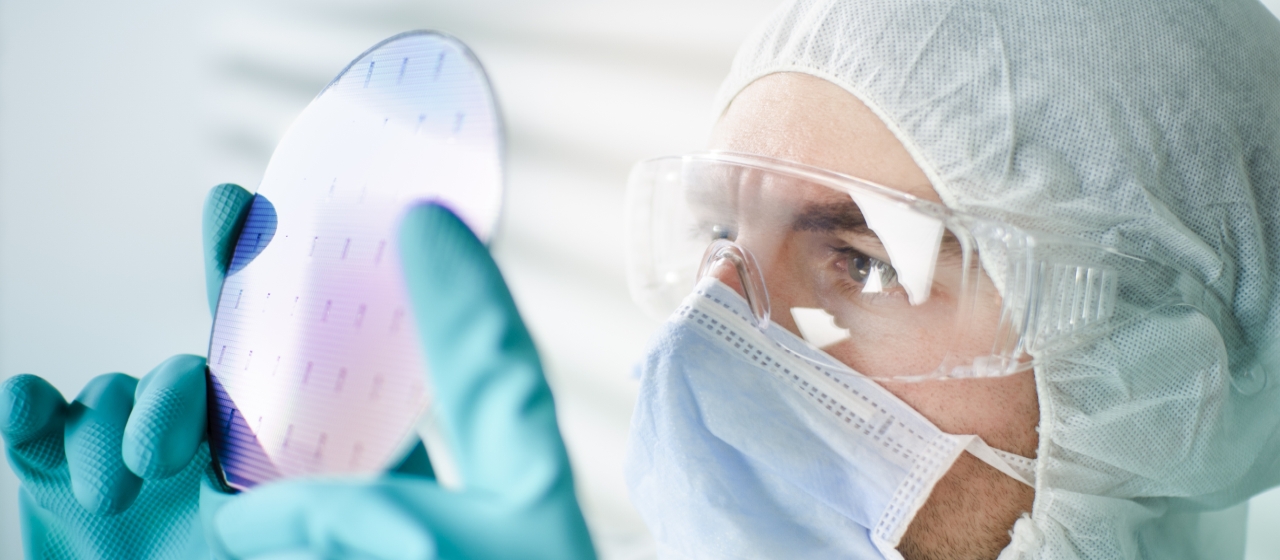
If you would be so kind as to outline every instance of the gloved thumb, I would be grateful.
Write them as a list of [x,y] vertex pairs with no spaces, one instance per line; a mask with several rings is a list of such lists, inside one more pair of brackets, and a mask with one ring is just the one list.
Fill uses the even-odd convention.
[[202,225],[207,296],[211,312],[215,310],[224,279],[230,265],[238,237],[248,215],[254,195],[238,185],[225,183],[216,186],[211,189],[204,202]]

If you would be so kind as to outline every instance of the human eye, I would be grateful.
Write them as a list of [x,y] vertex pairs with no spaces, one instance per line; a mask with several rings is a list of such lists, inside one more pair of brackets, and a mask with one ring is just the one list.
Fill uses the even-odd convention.
[[692,225],[688,235],[692,238],[701,241],[711,242],[722,239],[733,241],[737,240],[737,228],[732,224],[725,221],[715,221],[701,220],[697,223]]
[[842,273],[841,281],[850,283],[849,289],[856,289],[856,293],[883,293],[899,287],[896,270],[888,263],[882,260],[866,254],[852,247],[844,246],[831,247],[836,256],[833,266]]
[[703,226],[704,235],[708,235],[712,240],[725,239],[732,241],[736,240],[737,236],[737,230],[734,225],[727,223],[716,223],[714,224],[707,224]]

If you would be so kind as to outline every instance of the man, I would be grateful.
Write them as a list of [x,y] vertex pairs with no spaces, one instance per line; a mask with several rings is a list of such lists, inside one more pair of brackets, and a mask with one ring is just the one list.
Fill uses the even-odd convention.
[[[1280,230],[1265,217],[1280,215],[1280,70],[1280,25],[1256,2],[1164,2],[1065,6],[1057,3],[800,2],[786,5],[744,47],[722,92],[712,147],[746,155],[705,154],[683,158],[675,208],[688,208],[701,235],[693,259],[711,244],[703,274],[678,280],[702,280],[645,358],[628,474],[635,500],[667,557],[793,556],[943,558],[1172,558],[1202,555],[1201,512],[1235,503],[1276,483],[1280,387],[1275,379]],[[442,491],[428,479],[405,473],[377,481],[289,481],[230,498],[206,488],[197,513],[195,486],[207,459],[194,443],[199,435],[168,402],[199,403],[199,358],[168,361],[134,391],[127,379],[96,381],[71,408],[33,376],[5,383],[0,427],[23,482],[29,551],[53,555],[140,555],[212,547],[239,557],[302,549],[330,557],[590,557],[547,394],[522,327],[485,252],[446,212],[417,209],[401,234],[416,309],[449,306],[451,297],[504,318],[496,332],[459,319],[422,322],[428,355],[445,355],[461,386],[442,390],[472,484],[459,494]],[[414,254],[451,246],[480,282],[451,281]],[[532,405],[491,426],[481,415],[504,386]],[[842,335],[819,342],[801,321],[805,309],[820,310]],[[233,220],[211,221],[212,254],[234,237]],[[458,336],[490,341],[483,356],[452,352]],[[248,198],[223,188],[210,201],[244,207]],[[80,437],[84,426],[117,426],[106,438]],[[1064,321],[1018,320],[1030,309]],[[736,343],[760,354],[727,355]]]
[[[736,96],[712,132],[711,145],[713,149],[766,156],[802,163],[886,185],[924,200],[939,201],[928,179],[882,121],[853,96],[828,81],[800,73],[773,73],[751,83]],[[903,537],[901,549],[908,558],[993,558],[1008,542],[1010,529],[1020,514],[1031,511],[1034,490],[966,453],[939,482]],[[1030,370],[1010,375],[980,379],[954,379],[917,382],[886,382],[883,386],[948,433],[980,435],[990,446],[1024,457],[1036,457],[1038,413],[1034,375]],[[860,362],[859,373],[885,380],[904,373],[927,373],[937,364],[931,362],[912,372],[899,371],[905,353],[921,353],[924,346],[949,343],[951,313],[944,319],[928,319],[928,334],[915,338],[902,329],[893,329],[891,336],[902,341],[909,338],[910,349],[897,347],[891,342],[881,342],[874,353],[885,357],[872,360],[867,351],[851,357],[847,344],[829,343],[823,347],[849,365]],[[762,275],[774,312],[769,319],[799,335],[780,285],[795,282],[786,272],[767,271]],[[664,504],[639,495],[649,525],[666,526]],[[738,241],[750,244],[752,219],[741,209],[735,224]],[[721,267],[712,274],[745,294],[733,267]],[[817,266],[790,263],[773,265],[773,269],[802,270],[795,275],[813,277]],[[650,409],[643,393],[632,434],[644,425]],[[787,203],[777,194],[763,194],[771,213]],[[807,252],[792,241],[782,251],[791,256]],[[757,241],[753,257],[759,262],[777,260],[767,257]],[[800,207],[821,199],[820,194],[806,192]],[[660,433],[651,444],[677,439],[674,434]],[[989,298],[979,303],[999,310],[999,298]],[[734,370],[735,383],[742,383],[743,374],[727,364],[723,369]],[[734,193],[741,208],[747,195],[744,189]],[[786,184],[787,194],[799,192],[799,185]],[[633,478],[646,479],[644,472],[632,472]],[[683,454],[672,461],[690,461]],[[836,315],[835,305],[824,305]],[[864,330],[857,337],[874,335]],[[809,558],[818,551],[806,551]]]
[[[720,94],[712,147],[750,154],[695,154],[671,165],[651,163],[638,178],[656,200],[685,200],[685,229],[653,228],[657,231],[704,231],[704,273],[735,289],[740,300],[704,281],[654,344],[633,429],[631,495],[666,552],[686,556],[747,556],[775,542],[811,556],[893,556],[892,545],[907,558],[1169,558],[1230,556],[1201,512],[1224,507],[1276,483],[1277,336],[1276,229],[1265,219],[1280,210],[1280,181],[1273,162],[1280,131],[1274,60],[1280,51],[1280,25],[1258,3],[813,2],[786,4],[742,47]],[[929,453],[919,444],[910,458],[865,444],[842,450],[863,433],[831,426],[912,414],[883,395],[880,414],[814,414],[857,406],[849,388],[822,384],[825,376],[871,396],[881,386],[929,421],[913,424],[954,449],[944,434],[981,436],[987,445],[969,446],[944,475],[913,478],[895,470]],[[970,255],[972,304],[947,342],[947,321],[917,319],[947,307],[949,255]],[[678,243],[653,236],[632,272],[641,301],[662,300],[665,257],[685,250]],[[739,336],[751,322],[783,326],[751,339],[765,354],[737,363],[717,340],[724,324]],[[849,334],[833,344],[809,336],[794,309],[818,308]],[[859,207],[841,216],[811,214],[794,192],[819,193],[826,188]],[[868,476],[906,493],[931,486],[926,502],[879,497]],[[789,332],[819,344],[828,356],[815,356],[787,337]],[[647,211],[635,223],[652,223],[682,212]],[[797,391],[811,402],[766,408]],[[824,242],[805,241],[824,229],[849,230]],[[837,271],[855,279],[854,288],[832,289]],[[794,375],[806,366],[793,355],[819,365],[822,375]],[[830,207],[839,198],[825,191],[808,202]],[[1015,468],[1033,458],[1029,487]],[[721,378],[715,356],[740,369]],[[717,214],[700,210],[707,199],[731,210]],[[840,366],[878,382],[859,385]],[[770,379],[765,362],[791,370]],[[838,481],[805,469],[818,463]],[[746,322],[716,311],[737,308]]]

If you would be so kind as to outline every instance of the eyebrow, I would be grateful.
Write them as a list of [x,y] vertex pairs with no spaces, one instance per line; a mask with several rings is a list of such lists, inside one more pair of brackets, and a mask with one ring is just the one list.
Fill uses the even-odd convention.
[[[851,200],[831,203],[809,204],[792,221],[792,231],[839,232],[846,232],[861,236],[871,237],[878,240],[878,235],[869,227],[859,206]],[[950,230],[944,230],[941,242],[941,254],[961,254],[961,243]]]
[[863,235],[875,235],[868,225],[858,205],[851,200],[832,203],[809,204],[792,220],[792,229],[796,231],[817,231],[824,232],[843,231]]

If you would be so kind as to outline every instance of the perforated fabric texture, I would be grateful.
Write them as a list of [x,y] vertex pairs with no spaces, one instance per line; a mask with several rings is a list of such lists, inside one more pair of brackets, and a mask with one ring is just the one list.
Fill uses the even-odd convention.
[[[1031,517],[1017,523],[1013,543],[1002,558],[1197,558],[1199,512],[1229,506],[1280,482],[1280,363],[1277,275],[1280,268],[1280,23],[1256,0],[1139,0],[1133,1],[829,0],[789,2],[744,43],[717,100],[718,113],[750,82],[774,72],[797,71],[828,79],[861,99],[896,133],[949,207],[1023,226],[1093,241],[1178,267],[1205,287],[1202,294],[1126,325],[1093,344],[1050,360],[1036,370],[1041,416],[1035,503]],[[1120,285],[1120,294],[1142,294],[1149,286]]]

